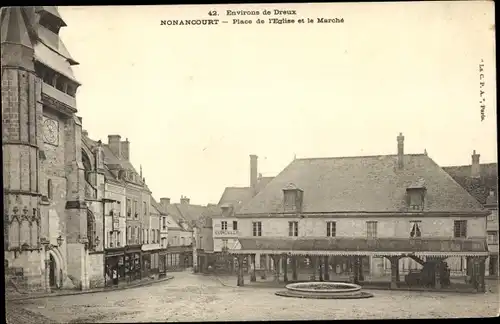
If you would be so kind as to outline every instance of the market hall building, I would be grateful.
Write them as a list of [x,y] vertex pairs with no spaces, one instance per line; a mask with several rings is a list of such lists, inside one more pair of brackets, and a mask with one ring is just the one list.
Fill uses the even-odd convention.
[[[269,269],[269,265],[262,256],[271,256],[275,279],[279,280],[281,272],[285,281],[289,281],[288,274],[292,268],[292,280],[296,280],[300,261],[313,264],[312,279],[328,280],[333,271],[352,269],[353,281],[360,282],[366,274],[373,276],[383,276],[385,272],[384,265],[388,259],[391,276],[391,287],[396,288],[401,281],[400,264],[408,258],[419,264],[419,268],[431,269],[432,285],[441,289],[441,277],[448,264],[465,262],[471,270],[471,281],[479,291],[484,291],[485,258],[489,255],[486,240],[486,220],[491,211],[486,209],[426,154],[404,154],[404,137],[401,133],[397,138],[397,155],[294,159],[291,163],[235,214],[239,228],[238,241],[228,250],[243,264],[250,260],[252,272],[251,281],[256,280],[256,271]],[[239,271],[238,284],[243,285],[243,271]]]

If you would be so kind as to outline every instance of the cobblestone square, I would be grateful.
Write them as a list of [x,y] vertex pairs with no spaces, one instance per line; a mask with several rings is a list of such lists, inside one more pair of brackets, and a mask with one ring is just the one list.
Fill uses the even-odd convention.
[[474,294],[433,293],[371,290],[375,297],[362,300],[324,300],[298,299],[275,296],[276,288],[252,288],[248,286],[240,288],[228,287],[212,277],[195,275],[187,272],[173,274],[175,278],[170,281],[149,286],[110,292],[28,300],[7,304],[7,318],[9,324],[38,323],[141,322],[192,321],[288,320],[380,319],[487,317],[498,316],[499,300],[498,290],[494,293]]

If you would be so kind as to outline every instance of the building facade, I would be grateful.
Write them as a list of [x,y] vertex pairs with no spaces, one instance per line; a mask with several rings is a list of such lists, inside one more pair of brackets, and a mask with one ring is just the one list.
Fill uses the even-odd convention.
[[[295,280],[298,268],[312,264],[313,279],[319,271],[320,279],[345,272],[353,276],[353,281],[361,281],[366,275],[381,276],[385,275],[384,260],[389,260],[391,287],[397,287],[401,279],[401,262],[408,258],[427,269],[431,269],[433,284],[441,288],[440,275],[447,272],[447,263],[465,261],[473,271],[471,280],[479,290],[484,290],[484,278],[485,258],[489,255],[486,243],[486,221],[490,212],[456,182],[426,154],[404,154],[404,138],[401,133],[397,138],[398,150],[397,155],[327,158],[296,159],[271,181],[255,196],[235,213],[233,218],[237,220],[239,236],[236,245],[228,248],[230,253],[238,257],[238,264],[251,263],[254,269],[269,268],[264,256],[271,257],[276,278],[283,272],[286,281],[291,266]],[[221,226],[226,222],[222,217],[219,221]],[[243,277],[239,276],[238,283],[242,284]]]
[[471,164],[469,165],[444,167],[443,169],[458,183],[480,202],[483,206],[492,212],[487,219],[487,239],[489,255],[486,261],[486,274],[490,276],[498,276],[498,253],[499,249],[498,234],[499,225],[498,220],[498,167],[497,163],[480,164],[480,155],[474,150],[471,157]]

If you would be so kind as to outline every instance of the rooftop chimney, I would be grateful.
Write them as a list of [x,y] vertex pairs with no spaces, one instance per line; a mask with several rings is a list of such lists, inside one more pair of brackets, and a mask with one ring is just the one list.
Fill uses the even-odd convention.
[[121,136],[119,135],[108,135],[108,145],[112,153],[115,155],[116,155],[120,160],[122,156],[121,153],[121,141],[120,143]]
[[397,157],[398,167],[399,169],[403,169],[404,165],[404,137],[402,133],[401,132],[397,138],[398,146],[398,152]]
[[86,136],[87,138],[88,136],[88,131],[86,130],[82,130],[82,135]]
[[170,198],[160,198],[160,205],[164,207],[164,208],[168,208],[167,207],[170,203]]
[[121,151],[123,158],[127,161],[131,160],[130,159],[130,143],[128,140],[128,138],[126,138],[126,140],[121,142]]
[[180,202],[182,204],[188,204],[190,203],[190,199],[188,197],[182,196],[181,195]]
[[250,185],[252,189],[256,190],[257,182],[258,178],[257,180],[258,175],[257,173],[258,165],[257,163],[258,157],[257,155],[250,155]]
[[489,195],[486,199],[486,204],[488,205],[492,205],[497,203],[495,196],[495,192],[492,190],[490,190]]
[[471,177],[478,178],[480,177],[480,155],[475,153],[477,152],[474,149],[472,156],[471,176]]

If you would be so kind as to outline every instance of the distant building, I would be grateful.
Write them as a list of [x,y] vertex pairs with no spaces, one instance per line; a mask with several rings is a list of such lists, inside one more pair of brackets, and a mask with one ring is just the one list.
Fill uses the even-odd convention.
[[[250,155],[250,186],[246,187],[226,187],[219,201],[217,210],[213,210],[211,217],[211,226],[212,230],[211,237],[213,241],[213,251],[219,260],[224,259],[220,254],[236,244],[241,233],[236,213],[269,183],[275,177],[262,177],[262,174],[258,173],[258,155]],[[235,260],[231,259],[227,270],[231,271],[235,269]],[[257,261],[257,267],[260,267],[260,258]],[[266,261],[269,262],[269,257]]]
[[471,165],[443,167],[444,170],[452,176],[454,180],[467,190],[473,196],[486,208],[492,212],[487,219],[487,238],[489,257],[486,261],[486,275],[498,276],[498,270],[499,266],[498,259],[499,248],[498,233],[499,228],[498,217],[498,167],[497,163],[480,164],[480,155],[474,151],[472,155],[472,161]]

